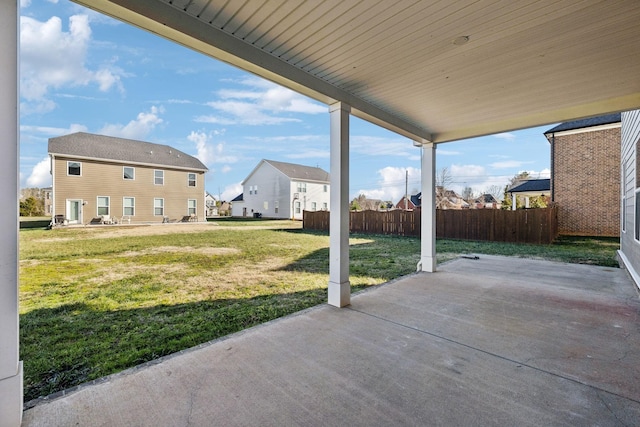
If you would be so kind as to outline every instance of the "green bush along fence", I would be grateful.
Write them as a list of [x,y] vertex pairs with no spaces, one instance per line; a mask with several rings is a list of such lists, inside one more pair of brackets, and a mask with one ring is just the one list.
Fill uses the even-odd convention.
[[[549,208],[527,209],[512,211],[493,209],[453,210],[436,210],[436,237],[441,238],[544,244],[550,244],[557,236],[557,207],[553,206]],[[420,236],[420,216],[421,210],[411,211],[396,210],[388,211],[370,211],[350,212],[350,232],[355,233],[386,234],[405,236]],[[325,211],[303,211],[303,228],[314,230],[329,230],[329,212]]]

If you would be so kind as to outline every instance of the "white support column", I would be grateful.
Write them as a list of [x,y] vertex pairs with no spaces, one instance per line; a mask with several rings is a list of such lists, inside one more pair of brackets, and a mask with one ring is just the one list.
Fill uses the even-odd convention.
[[0,75],[0,143],[3,153],[0,157],[0,193],[1,197],[0,210],[0,263],[0,427],[17,427],[21,424],[22,416],[23,385],[22,380],[22,364],[19,360],[18,341],[18,196],[19,189],[18,176],[18,149],[19,145],[18,122],[18,0],[0,0],[0,58],[2,58],[2,71]]
[[426,272],[436,272],[436,227],[435,222],[436,218],[435,187],[436,147],[434,143],[422,144],[421,183],[421,256],[418,270]]
[[349,259],[349,125],[350,106],[339,102],[329,106],[330,116],[330,247],[329,251],[330,265],[328,291],[328,304],[338,307],[343,307],[350,304]]
[[514,212],[517,208],[517,195],[514,193],[512,193],[512,210],[514,210]]

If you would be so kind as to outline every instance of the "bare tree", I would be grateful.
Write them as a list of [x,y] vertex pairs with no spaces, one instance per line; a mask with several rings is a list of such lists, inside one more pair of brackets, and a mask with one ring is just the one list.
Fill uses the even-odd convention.
[[488,187],[487,187],[483,193],[484,194],[490,194],[497,200],[501,200],[504,196],[504,191],[502,187],[498,185],[492,185]]
[[435,180],[436,187],[442,187],[443,190],[448,188],[452,184],[453,180],[450,171],[448,167],[444,167],[437,170]]
[[463,199],[464,200],[468,202],[473,200],[475,197],[474,192],[472,188],[468,186],[465,186],[461,195]]

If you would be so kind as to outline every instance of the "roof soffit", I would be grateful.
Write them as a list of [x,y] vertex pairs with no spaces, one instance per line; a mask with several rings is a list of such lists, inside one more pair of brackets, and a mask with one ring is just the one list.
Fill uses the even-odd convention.
[[[460,0],[453,2],[434,2],[331,0],[308,2],[300,0],[231,2],[219,0],[76,0],[83,4],[276,82],[327,104],[340,101],[351,105],[353,114],[420,142],[443,142],[632,109],[640,107],[640,80],[636,78],[640,63],[640,25],[640,3],[632,1],[608,2],[588,2],[573,0],[558,2],[515,0],[509,2]],[[461,35],[470,35],[470,43],[460,46],[453,45],[451,40]]]

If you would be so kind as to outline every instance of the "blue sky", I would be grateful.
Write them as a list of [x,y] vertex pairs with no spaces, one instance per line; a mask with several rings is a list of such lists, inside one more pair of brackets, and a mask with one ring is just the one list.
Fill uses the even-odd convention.
[[[197,157],[207,165],[206,191],[227,201],[241,192],[240,183],[262,158],[322,167],[329,172],[329,118],[328,107],[235,68],[133,27],[64,0],[21,0],[20,187],[42,187],[51,185],[47,155],[48,138],[81,131],[167,144]],[[437,169],[448,167],[453,182],[451,187],[458,191],[468,185],[478,194],[493,185],[503,186],[518,172],[527,171],[536,177],[549,177],[549,145],[543,134],[551,125],[439,145],[437,151]],[[409,170],[409,192],[417,192],[420,180],[420,153],[410,140],[358,119],[352,117],[350,135],[350,198],[364,192],[368,197],[397,202],[405,192],[405,171]]]

